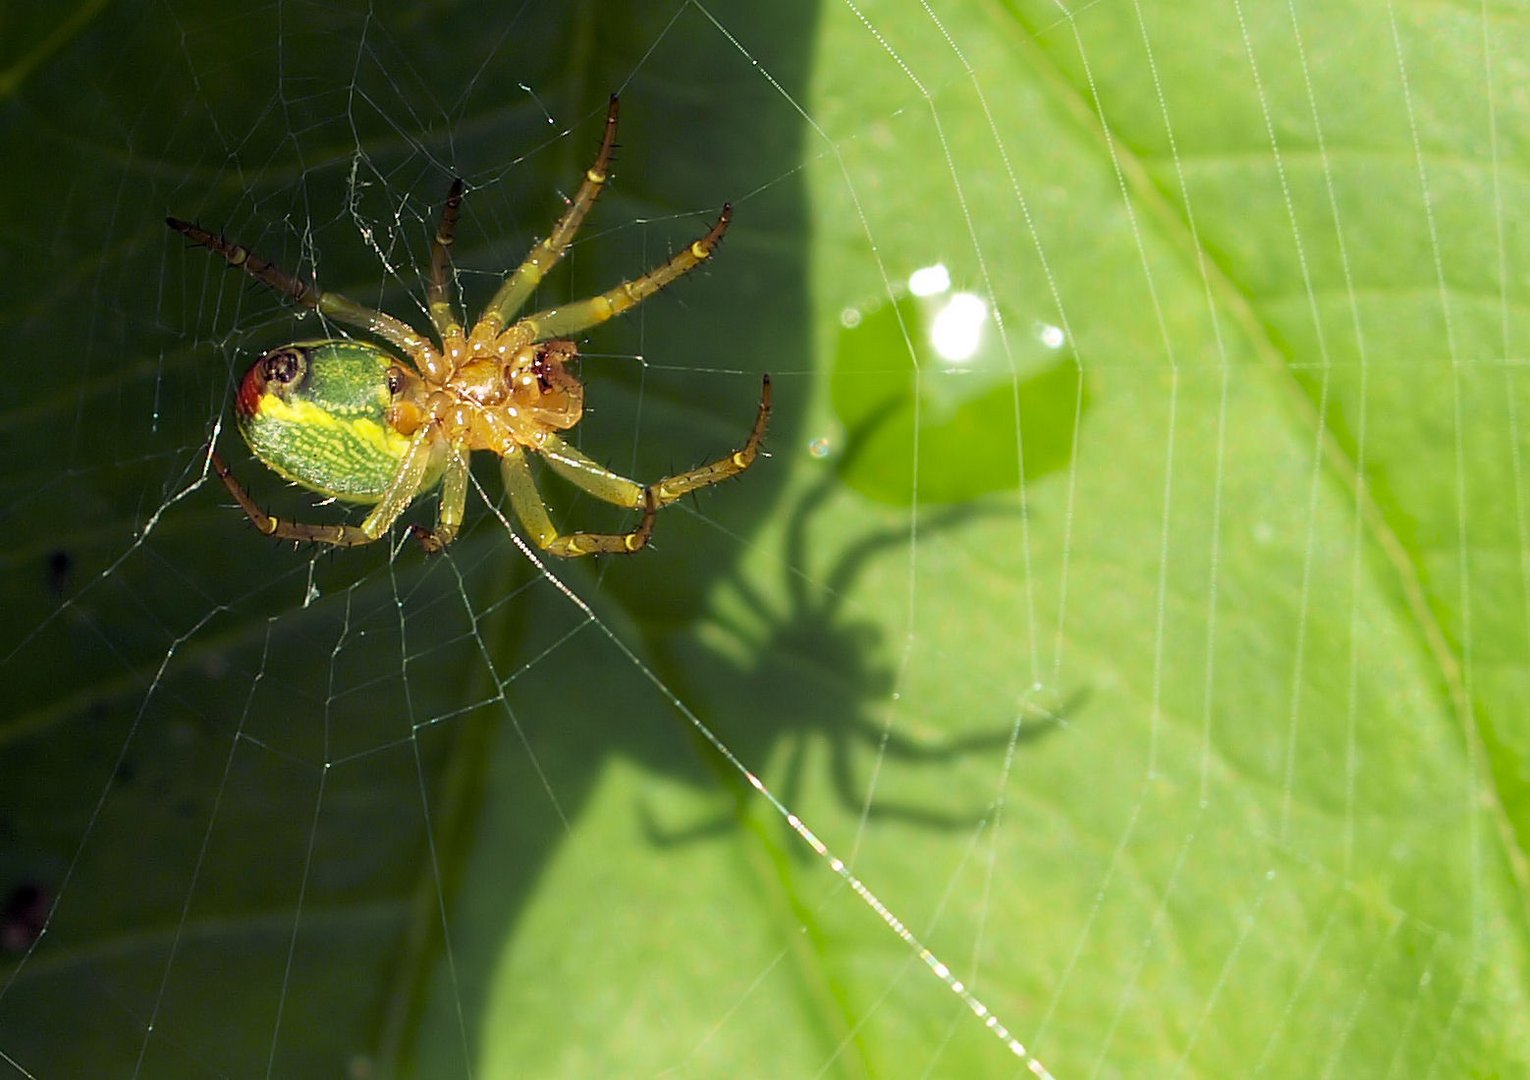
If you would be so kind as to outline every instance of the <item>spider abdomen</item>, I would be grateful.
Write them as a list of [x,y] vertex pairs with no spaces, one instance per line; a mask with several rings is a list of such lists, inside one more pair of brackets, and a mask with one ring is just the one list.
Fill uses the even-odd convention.
[[[389,374],[402,363],[380,347],[353,340],[326,340],[295,343],[268,352],[255,362],[243,378],[236,403],[239,426],[250,448],[262,462],[287,479],[320,494],[355,503],[378,503],[397,473],[410,441],[389,422],[390,392]],[[420,486],[424,491],[439,480],[445,462],[444,445]]]

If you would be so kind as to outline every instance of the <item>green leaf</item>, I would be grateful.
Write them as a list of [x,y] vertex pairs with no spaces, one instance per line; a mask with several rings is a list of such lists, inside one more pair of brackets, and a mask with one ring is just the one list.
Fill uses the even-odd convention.
[[[1431,5],[929,4],[378,6],[123,4],[0,15],[2,310],[14,378],[0,421],[4,633],[0,649],[0,1076],[1003,1075],[1021,1063],[706,740],[713,731],[1055,1075],[1514,1075],[1527,1071],[1530,596],[1525,367],[1526,28],[1513,10]],[[347,521],[251,463],[229,424],[232,389],[250,359],[317,326],[163,228],[167,212],[219,229],[282,266],[419,324],[434,214],[453,174],[469,186],[454,254],[466,305],[476,311],[578,185],[613,89],[624,108],[616,181],[539,303],[588,295],[688,244],[728,200],[736,223],[707,269],[585,340],[583,449],[627,475],[655,477],[739,445],[766,370],[777,389],[769,461],[659,518],[653,551],[600,563],[533,563],[505,516],[494,462],[480,462],[463,538],[432,560],[404,542],[333,554],[271,546],[204,474],[209,438],[275,513]],[[936,325],[957,293],[978,303],[971,351],[943,346]],[[558,521],[604,529],[625,520],[546,482]]]

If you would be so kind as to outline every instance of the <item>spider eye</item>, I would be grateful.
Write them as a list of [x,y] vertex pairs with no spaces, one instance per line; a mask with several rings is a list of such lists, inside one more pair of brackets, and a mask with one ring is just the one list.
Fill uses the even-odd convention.
[[262,371],[266,381],[284,384],[290,384],[300,377],[305,365],[304,355],[297,348],[286,347],[267,354],[261,361]]

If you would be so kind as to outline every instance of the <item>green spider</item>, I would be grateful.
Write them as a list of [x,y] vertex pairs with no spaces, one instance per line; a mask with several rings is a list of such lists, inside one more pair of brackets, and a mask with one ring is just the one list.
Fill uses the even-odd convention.
[[[450,189],[432,245],[427,304],[440,347],[402,321],[292,277],[230,240],[170,216],[166,224],[292,301],[385,341],[408,358],[412,366],[380,346],[353,339],[305,340],[271,350],[255,361],[242,380],[234,403],[239,427],[256,457],[284,478],[324,496],[373,507],[360,525],[317,525],[279,519],[259,508],[216,452],[208,452],[211,465],[254,525],[267,536],[348,546],[370,543],[385,535],[415,498],[442,484],[436,529],[410,526],[427,551],[440,551],[453,541],[463,521],[471,451],[488,450],[502,458],[502,477],[515,513],[538,547],[561,557],[636,552],[649,541],[657,508],[747,470],[758,455],[771,411],[771,383],[766,374],[753,427],[742,449],[706,465],[644,485],[603,468],[556,434],[576,426],[583,412],[583,385],[567,368],[578,352],[570,336],[628,310],[708,259],[732,220],[728,204],[708,233],[649,272],[594,297],[538,312],[507,325],[551,267],[562,257],[607,180],[618,120],[618,100],[612,95],[600,149],[566,213],[503,284],[471,331],[465,333],[448,296],[449,257],[464,191],[459,178]],[[554,472],[600,500],[643,512],[639,525],[629,533],[558,533],[535,484],[526,454],[540,454]]]

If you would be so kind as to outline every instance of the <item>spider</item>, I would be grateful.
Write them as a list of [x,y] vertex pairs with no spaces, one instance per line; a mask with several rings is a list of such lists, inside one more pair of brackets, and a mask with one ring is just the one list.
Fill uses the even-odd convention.
[[[442,484],[435,530],[412,524],[410,531],[430,553],[450,545],[463,523],[471,451],[487,450],[501,457],[503,481],[515,514],[538,547],[562,557],[635,552],[647,545],[659,507],[746,471],[758,455],[771,411],[771,382],[766,374],[754,423],[743,448],[708,464],[644,485],[606,469],[559,437],[582,418],[584,386],[568,369],[578,350],[571,336],[630,309],[710,258],[732,219],[728,203],[706,234],[648,273],[595,296],[510,321],[565,252],[608,179],[618,122],[618,98],[611,96],[600,150],[564,215],[501,286],[475,325],[466,333],[448,295],[449,257],[463,197],[463,182],[453,180],[433,239],[426,303],[440,346],[401,320],[295,278],[226,238],[170,216],[165,223],[291,301],[382,340],[409,359],[409,365],[385,348],[355,338],[300,341],[265,352],[244,374],[234,402],[238,425],[255,456],[285,479],[333,499],[374,506],[360,525],[319,525],[281,519],[262,510],[216,452],[209,449],[209,463],[253,524],[268,536],[347,547],[370,543],[384,536],[415,498]],[[638,526],[627,533],[558,532],[536,487],[527,456],[538,453],[554,472],[599,500],[642,512]]]

